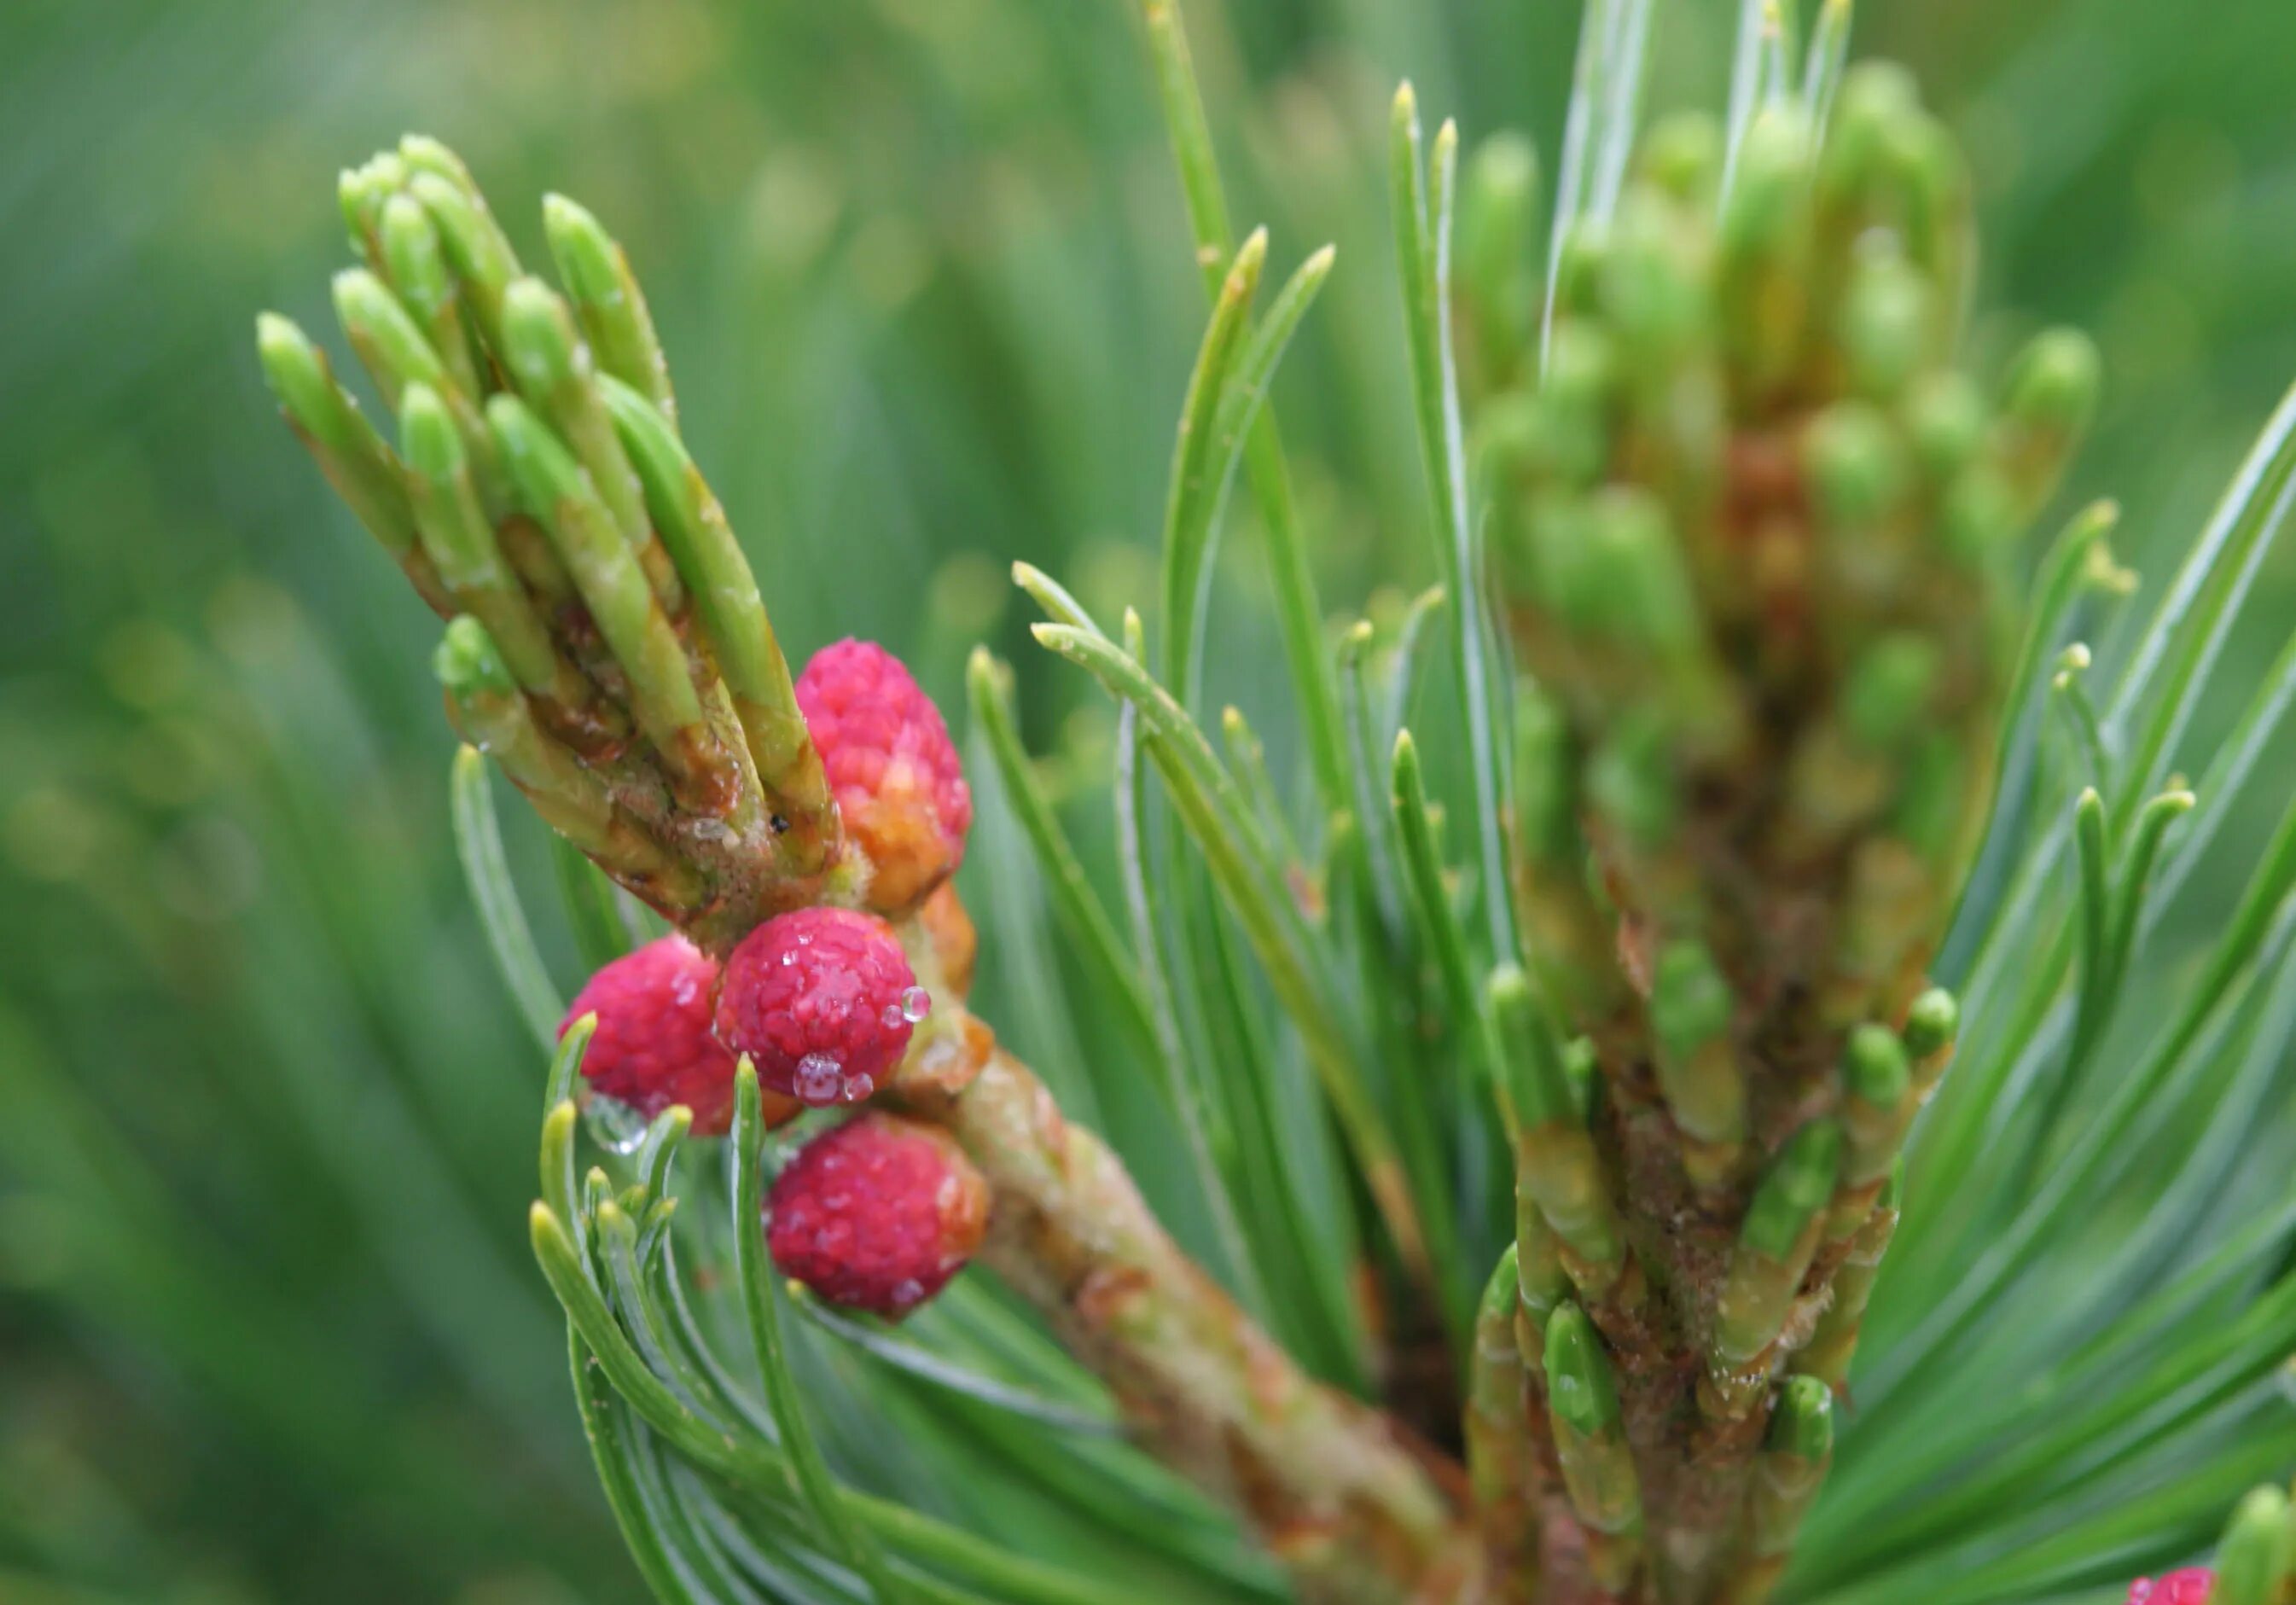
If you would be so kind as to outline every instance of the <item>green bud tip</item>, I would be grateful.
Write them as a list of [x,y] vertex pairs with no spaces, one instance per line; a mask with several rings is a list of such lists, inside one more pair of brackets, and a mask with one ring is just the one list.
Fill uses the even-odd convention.
[[1697,627],[1695,610],[1671,524],[1659,498],[1644,491],[1613,487],[1596,496],[1570,608],[1579,622],[1664,650],[1680,650],[1694,638]]
[[1750,1249],[1778,1261],[1787,1258],[1809,1222],[1830,1200],[1838,1179],[1842,1134],[1835,1121],[1823,1118],[1808,1122],[1792,1134],[1758,1187],[1742,1227],[1742,1241]]
[[1496,966],[1486,982],[1486,996],[1494,1016],[1504,1028],[1521,1023],[1529,1018],[1533,1002],[1526,973],[1520,965],[1510,961]]
[[1617,824],[1636,844],[1647,845],[1661,839],[1675,823],[1678,799],[1662,717],[1630,717],[1621,722],[1595,755],[1587,771],[1587,792],[1598,811]]
[[1468,177],[1468,192],[1481,206],[1518,208],[1535,192],[1538,180],[1538,163],[1535,145],[1526,137],[1515,130],[1503,130],[1480,141],[1472,158]]
[[545,195],[542,204],[545,232],[555,261],[571,293],[580,300],[602,306],[618,306],[624,299],[623,266],[619,247],[593,213],[569,197],[554,192]]
[[1841,116],[1894,119],[1918,114],[1921,109],[1918,85],[1913,74],[1900,63],[1885,61],[1867,61],[1852,67],[1846,75],[1840,99]]
[[1722,133],[1712,117],[1694,112],[1680,112],[1665,116],[1652,125],[1643,142],[1640,160],[1645,174],[1658,187],[1679,201],[1688,202],[1709,197],[1718,174],[1723,150]]
[[2296,1527],[2292,1527],[2289,1494],[2268,1485],[2253,1490],[2241,1501],[2226,1529],[2217,1556],[2217,1585],[2210,1598],[2231,1605],[2270,1605],[2296,1560]]
[[379,324],[398,310],[388,288],[373,273],[363,267],[351,267],[337,273],[332,282],[332,298],[339,317],[348,330],[358,331]]
[[1481,1306],[1481,1314],[1485,1321],[1511,1322],[1515,1313],[1521,1292],[1518,1246],[1511,1242],[1506,1246],[1486,1287]]
[[1935,479],[1949,478],[1971,459],[1981,445],[1989,419],[1988,405],[1974,382],[1964,374],[1956,372],[1935,374],[1918,381],[1906,398],[1904,417],[1914,448],[1923,468]]
[[1620,1410],[1611,1370],[1599,1337],[1580,1306],[1569,1300],[1558,1304],[1547,1317],[1545,1360],[1552,1414],[1585,1437],[1599,1437],[1618,1427]]
[[576,371],[580,360],[570,317],[557,294],[540,280],[528,275],[512,281],[504,293],[502,314],[503,338],[508,357],[525,378],[539,383],[551,383]]
[[462,473],[465,463],[463,445],[448,411],[436,390],[420,382],[408,385],[400,397],[399,416],[402,454],[414,472],[433,481],[452,480]]
[[313,428],[332,410],[335,396],[317,349],[297,324],[282,315],[267,312],[258,315],[257,321],[257,349],[268,385],[281,405],[308,430]]
[[1932,987],[1917,996],[1908,1011],[1902,1036],[1907,1052],[1916,1059],[1924,1059],[1950,1045],[1957,1034],[1960,1014],[1955,995],[1945,988]]
[[1767,1445],[1771,1453],[1788,1454],[1810,1462],[1823,1461],[1832,1453],[1834,1432],[1833,1389],[1814,1376],[1802,1375],[1791,1378],[1783,1388],[1770,1426]]
[[491,637],[478,619],[468,615],[459,615],[448,623],[433,659],[434,670],[442,685],[459,700],[481,691],[507,693],[515,689]]
[[1854,738],[1870,748],[1896,746],[1919,725],[1940,668],[1939,648],[1932,640],[1907,630],[1888,634],[1866,648],[1854,662],[1843,692],[1843,716]]
[[1805,460],[1811,483],[1826,517],[1836,524],[1851,527],[1867,526],[1890,512],[1903,491],[1905,476],[1897,439],[1885,417],[1866,404],[1849,401],[1829,408],[1813,422],[1805,438]]
[[384,151],[357,168],[342,169],[338,177],[338,198],[346,219],[355,231],[361,229],[391,194],[402,189],[408,178],[407,167],[398,156]]
[[1563,1045],[1562,1067],[1572,1090],[1582,1118],[1589,1103],[1599,1063],[1599,1052],[1590,1036],[1581,1036],[1572,1038]]
[[402,137],[398,151],[408,172],[432,174],[475,195],[477,190],[467,165],[445,143],[430,135],[410,133]]
[[381,227],[386,253],[395,266],[402,258],[436,263],[439,246],[437,230],[429,214],[412,195],[402,192],[392,195],[382,209]]
[[1741,249],[1774,243],[1782,237],[1803,205],[1809,148],[1808,122],[1797,109],[1782,103],[1764,109],[1749,129],[1740,151],[1739,165],[1724,217],[1724,237],[1733,246]]
[[1664,1048],[1677,1055],[1690,1053],[1727,1029],[1734,1006],[1733,994],[1705,946],[1693,938],[1669,942],[1660,954],[1652,979],[1650,1004],[1652,1025]]
[[1911,378],[1931,345],[1931,302],[1929,283],[1899,257],[1892,254],[1863,262],[1850,287],[1844,313],[1843,337],[1860,379],[1874,392],[1893,393]]
[[1911,1079],[1906,1050],[1898,1036],[1882,1026],[1866,1023],[1852,1031],[1846,1044],[1841,1063],[1843,1080],[1852,1096],[1868,1104],[1891,1109],[1903,1098]]
[[532,412],[517,397],[503,391],[489,397],[485,409],[489,428],[504,452],[513,459],[525,459],[537,450],[545,431]]
[[1399,790],[1406,774],[1415,782],[1419,775],[1419,762],[1415,741],[1409,729],[1398,729],[1392,749],[1391,763]]
[[2060,328],[2045,331],[2029,344],[2013,366],[2007,389],[2005,411],[2027,422],[2062,432],[2077,431],[2084,426],[2095,406],[2102,383],[2102,360],[2091,338],[2075,330]]

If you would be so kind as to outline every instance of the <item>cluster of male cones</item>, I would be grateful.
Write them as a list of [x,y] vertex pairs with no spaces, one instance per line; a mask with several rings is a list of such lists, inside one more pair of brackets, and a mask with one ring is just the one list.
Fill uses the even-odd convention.
[[[267,315],[258,344],[275,392],[322,469],[447,626],[436,660],[449,717],[571,844],[676,929],[594,975],[565,1020],[590,1096],[723,1135],[754,1095],[766,1124],[808,1133],[778,1172],[763,1226],[776,1265],[834,1305],[898,1318],[980,1257],[1111,1388],[1140,1442],[1239,1511],[1311,1599],[1685,1601],[1767,1599],[1823,1484],[1861,1313],[1897,1221],[1898,1150],[1953,1053],[1957,1010],[1925,969],[1990,798],[2010,545],[2048,497],[2092,408],[2096,362],[2078,336],[2043,335],[1992,397],[1953,365],[1971,256],[1968,185],[1956,151],[1898,74],[1854,72],[1825,109],[1781,100],[1734,146],[1708,121],[1667,123],[1649,139],[1604,227],[1576,233],[1538,302],[1505,245],[1529,212],[1529,166],[1496,143],[1467,173],[1460,319],[1512,662],[1510,804],[1501,818],[1515,949],[1459,989],[1515,1159],[1514,1242],[1490,1279],[1454,1401],[1467,1475],[1392,1413],[1311,1378],[1174,1244],[1115,1159],[966,1009],[975,936],[955,886],[972,805],[942,717],[890,655],[849,641],[791,676],[739,544],[681,440],[668,373],[624,253],[581,207],[552,196],[543,212],[560,288],[528,274],[459,160],[416,137],[344,177],[342,207],[362,263],[335,281],[340,320],[398,430],[379,433],[299,330]],[[2285,1498],[2238,1521],[2215,1591],[2195,1572],[2139,1585],[2132,1599],[2264,1605],[2290,1597]],[[1427,1245],[1396,1232],[1390,1278],[1407,1289]]]

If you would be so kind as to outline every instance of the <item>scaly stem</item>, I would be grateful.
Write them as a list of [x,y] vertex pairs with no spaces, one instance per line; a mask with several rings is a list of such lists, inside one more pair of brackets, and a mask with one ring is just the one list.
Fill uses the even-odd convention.
[[1109,1384],[1141,1443],[1174,1469],[1234,1506],[1292,1573],[1304,1600],[1366,1602],[1470,1598],[1479,1564],[1474,1535],[1460,1507],[1459,1471],[1432,1451],[1406,1443],[1391,1419],[1309,1379],[1177,1244],[1150,1211],[1119,1159],[1097,1135],[1065,1119],[1042,1081],[995,1042],[988,1028],[937,995],[934,1014],[890,1094],[914,1112],[943,1122],[991,1183],[996,1200],[983,1261],[1044,1314],[1070,1351]]

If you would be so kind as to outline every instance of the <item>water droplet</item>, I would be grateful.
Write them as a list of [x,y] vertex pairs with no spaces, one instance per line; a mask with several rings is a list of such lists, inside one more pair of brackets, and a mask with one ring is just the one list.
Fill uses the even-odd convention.
[[785,950],[780,956],[780,964],[783,967],[793,967],[797,959],[794,950]]
[[907,1309],[921,1301],[924,1296],[924,1290],[921,1282],[913,1278],[901,1280],[891,1290],[891,1301],[898,1309]]
[[630,1154],[643,1143],[648,1123],[640,1110],[619,1100],[593,1091],[584,1101],[585,1124],[594,1142],[617,1154]]
[[904,991],[900,1002],[900,1012],[903,1019],[913,1025],[924,1020],[931,1011],[932,1001],[930,992],[922,986],[912,986]]
[[849,1103],[857,1103],[865,1101],[873,1093],[875,1086],[873,1077],[866,1074],[859,1074],[846,1078],[843,1085],[843,1101]]
[[816,1107],[828,1106],[839,1101],[845,1084],[841,1063],[833,1054],[816,1052],[805,1055],[799,1062],[792,1078],[792,1093],[803,1103]]
[[904,1011],[898,1004],[889,1003],[881,1012],[881,1022],[889,1028],[897,1027],[905,1022],[906,1017]]

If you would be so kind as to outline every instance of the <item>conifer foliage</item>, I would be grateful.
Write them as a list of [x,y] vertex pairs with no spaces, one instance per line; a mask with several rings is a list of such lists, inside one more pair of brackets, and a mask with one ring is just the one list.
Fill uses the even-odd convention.
[[[2292,1421],[2271,1388],[2296,1334],[2285,1182],[2238,1183],[2288,1038],[2296,811],[2280,827],[2208,959],[2151,1020],[2118,1018],[2155,919],[2283,718],[2296,667],[2277,667],[2213,754],[2188,731],[2296,468],[2296,401],[2284,405],[2097,696],[2082,632],[2127,597],[2103,504],[2074,513],[2026,584],[2026,533],[2046,514],[2099,392],[2088,341],[2046,331],[1995,375],[1964,364],[1975,250],[1967,160],[1898,70],[1848,62],[1849,5],[1744,7],[1725,118],[1643,116],[1640,85],[1660,0],[1590,0],[1545,231],[1538,160],[1518,135],[1426,134],[1408,85],[1390,109],[1394,242],[1438,587],[1384,626],[1326,618],[1269,386],[1335,261],[1318,250],[1275,285],[1267,233],[1235,240],[1177,12],[1144,0],[1140,12],[1210,308],[1174,445],[1156,607],[1103,624],[1049,575],[1017,567],[1043,645],[1115,700],[1116,880],[1095,882],[1019,741],[1013,667],[975,653],[967,752],[892,651],[844,641],[793,677],[739,539],[684,443],[669,370],[624,249],[572,201],[542,203],[556,287],[528,271],[459,160],[415,136],[342,178],[355,266],[335,282],[342,328],[390,419],[373,422],[300,330],[266,315],[258,343],[289,423],[445,628],[435,665],[455,730],[455,819],[500,962],[554,1037],[532,1241],[566,1314],[573,1382],[610,1503],[646,1580],[664,1601],[1910,1601],[2119,1598],[2141,1569],[2194,1560],[2234,1508],[2213,1571],[2165,1574],[2128,1597],[2286,1605],[2296,1594]],[[1029,1067],[969,1005],[977,939],[964,897],[1014,875],[1046,888],[1112,1065]],[[1303,774],[1278,775],[1242,715],[1206,700],[1212,557],[1240,480],[1275,584]],[[500,848],[484,755],[594,867],[566,879],[567,913],[604,964],[561,1025]],[[1144,1126],[1094,1130],[1092,1087],[1120,1073],[1155,1089]],[[978,788],[1026,849],[967,856]]]

